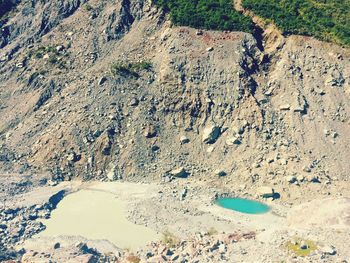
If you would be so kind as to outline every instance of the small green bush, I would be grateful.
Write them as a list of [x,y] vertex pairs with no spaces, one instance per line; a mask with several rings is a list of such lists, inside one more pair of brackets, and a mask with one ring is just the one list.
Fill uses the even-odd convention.
[[54,47],[50,46],[46,47],[45,46],[41,46],[34,50],[30,50],[28,54],[29,57],[31,57],[33,56],[38,59],[43,58],[44,55],[47,54],[51,55],[53,54],[57,56],[59,55],[59,53]]
[[84,9],[87,11],[92,11],[94,9],[91,5],[87,3],[87,4],[84,5]]
[[298,239],[297,242],[293,243],[291,242],[287,242],[286,246],[288,250],[292,252],[297,256],[303,257],[307,256],[312,252],[317,249],[317,247],[313,241],[309,240],[304,240],[305,244],[306,242],[307,247],[306,249],[302,249],[301,250],[300,245],[302,241],[301,239]]
[[51,64],[55,64],[58,63],[59,60],[58,59],[56,55],[51,55],[53,56],[50,56],[48,60]]
[[131,63],[124,63],[119,61],[111,65],[111,72],[114,76],[118,75],[125,76],[130,76],[139,77],[139,74],[142,72],[140,71],[149,70],[153,67],[152,66],[151,62],[146,61]]
[[211,236],[217,235],[218,233],[218,231],[213,227],[211,227],[208,231],[208,235]]
[[170,232],[170,231],[167,230],[163,232],[162,238],[162,242],[166,245],[170,247],[175,247],[176,245],[179,241],[179,240],[175,235]]
[[33,49],[28,52],[28,57],[31,58],[33,57],[37,59],[42,59],[46,54],[49,55],[48,62],[53,65],[55,65],[59,68],[61,69],[65,69],[67,67],[63,58],[69,54],[65,53],[67,54],[63,54],[57,51],[55,47],[51,46],[40,46],[39,48]]
[[152,66],[151,62],[147,61],[144,61],[140,62],[132,64],[132,68],[137,71],[148,70],[152,68]]

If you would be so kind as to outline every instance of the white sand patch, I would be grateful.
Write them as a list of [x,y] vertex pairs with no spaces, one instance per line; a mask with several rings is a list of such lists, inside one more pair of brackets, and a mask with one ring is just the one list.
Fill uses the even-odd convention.
[[57,208],[53,211],[50,219],[43,222],[48,228],[38,236],[58,236],[62,235],[81,236],[90,239],[106,239],[110,241],[120,248],[129,248],[134,249],[144,245],[150,241],[159,239],[158,233],[146,227],[134,224],[130,222],[126,219],[124,203],[119,200],[115,195],[106,192],[93,190],[81,190],[67,196],[59,203]]

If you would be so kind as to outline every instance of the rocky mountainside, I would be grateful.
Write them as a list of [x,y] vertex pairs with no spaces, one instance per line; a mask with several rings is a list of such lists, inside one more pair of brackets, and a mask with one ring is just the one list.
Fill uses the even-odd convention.
[[[147,0],[65,0],[55,1],[0,0],[0,260],[20,258],[25,262],[92,262],[89,258],[98,258],[102,262],[136,262],[137,257],[146,262],[218,262],[223,260],[241,262],[276,262],[283,258],[290,262],[329,262],[348,258],[349,221],[350,119],[350,49],[304,36],[284,36],[274,24],[266,25],[266,21],[237,0],[232,3],[237,11],[250,18],[255,28],[254,33],[201,30],[173,25],[169,15]],[[40,220],[48,218],[64,196],[84,188],[111,192],[127,205],[126,217],[129,221],[161,233],[168,227],[178,238],[172,247],[159,241],[133,254],[119,248],[109,255],[111,244],[104,240],[86,240],[79,237],[31,238],[46,228]],[[270,212],[259,220],[218,207],[213,201],[220,196],[237,196],[252,199],[272,197]],[[289,251],[312,250],[319,250],[303,260]],[[124,183],[95,182],[119,180]]]
[[348,180],[349,158],[350,71],[349,50],[335,45],[300,36],[272,39],[267,31],[263,42],[246,33],[205,31],[173,26],[162,11],[143,0],[97,1],[64,0],[60,1],[20,1],[6,20],[1,23],[0,52],[0,163],[2,173],[45,174],[56,180],[68,180],[72,178],[116,180],[121,178],[134,181],[171,180],[175,176],[192,176],[201,180],[215,180],[219,176],[229,186],[238,183],[244,187],[274,184],[281,188],[290,183],[301,184],[312,182],[329,183]]

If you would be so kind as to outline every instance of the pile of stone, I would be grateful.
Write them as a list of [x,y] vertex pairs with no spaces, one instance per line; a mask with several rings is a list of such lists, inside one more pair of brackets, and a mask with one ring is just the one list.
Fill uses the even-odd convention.
[[9,208],[0,209],[0,239],[5,247],[10,247],[19,243],[44,230],[45,228],[44,224],[36,219],[48,219],[54,206],[49,202],[42,205],[36,205],[29,207],[25,207],[13,209]]
[[243,233],[239,233],[237,232],[229,234],[225,233],[216,233],[216,231],[211,231],[207,232],[198,233],[190,239],[186,240],[179,240],[175,237],[167,237],[161,242],[151,244],[145,249],[134,254],[126,253],[121,261],[122,262],[128,262],[131,258],[139,260],[139,262],[214,262],[229,261],[235,249],[233,244],[242,240],[255,239],[255,232]]

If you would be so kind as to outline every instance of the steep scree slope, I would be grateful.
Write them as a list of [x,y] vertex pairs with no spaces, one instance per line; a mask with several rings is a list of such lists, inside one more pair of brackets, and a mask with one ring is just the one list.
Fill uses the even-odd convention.
[[[234,182],[261,185],[272,181],[283,186],[292,175],[300,182],[317,181],[348,180],[349,160],[349,106],[350,76],[349,50],[310,38],[297,36],[288,37],[270,62],[266,62],[252,35],[239,32],[198,31],[185,27],[173,27],[162,12],[143,0],[93,1],[64,0],[60,1],[22,1],[17,7],[17,11],[2,27],[0,43],[0,167],[3,172],[18,171],[22,173],[49,173],[56,179],[68,179],[77,176],[86,179],[124,178],[130,180],[144,181],[166,177],[172,169],[182,167],[192,176],[211,180],[216,170],[223,170],[227,175],[223,180],[229,185]],[[127,64],[145,61],[153,66],[149,69],[141,69],[135,74],[111,74],[110,69],[113,63]]]

